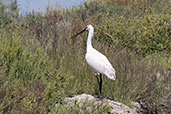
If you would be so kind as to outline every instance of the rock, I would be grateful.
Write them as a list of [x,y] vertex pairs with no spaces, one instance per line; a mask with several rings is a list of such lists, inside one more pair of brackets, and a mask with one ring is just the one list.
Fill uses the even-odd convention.
[[[132,109],[125,105],[121,103],[114,101],[110,99],[104,98],[101,99],[96,96],[94,96],[87,94],[80,94],[82,95],[78,95],[71,98],[66,98],[66,100],[68,103],[72,103],[74,100],[78,100],[76,101],[81,102],[87,100],[93,100],[96,102],[94,103],[103,102],[104,104],[107,103],[111,106],[109,114],[138,114],[136,110],[136,107],[133,109]],[[135,103],[136,106],[137,106],[139,105]]]

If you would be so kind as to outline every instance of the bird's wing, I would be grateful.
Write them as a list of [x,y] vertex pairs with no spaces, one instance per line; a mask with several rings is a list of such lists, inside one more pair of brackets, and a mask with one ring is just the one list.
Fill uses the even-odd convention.
[[115,71],[114,69],[107,58],[105,57],[107,56],[105,56],[96,50],[94,49],[92,50],[88,52],[87,52],[86,56],[86,60],[89,66],[96,72],[97,72],[101,73],[105,75],[109,78],[115,80]]

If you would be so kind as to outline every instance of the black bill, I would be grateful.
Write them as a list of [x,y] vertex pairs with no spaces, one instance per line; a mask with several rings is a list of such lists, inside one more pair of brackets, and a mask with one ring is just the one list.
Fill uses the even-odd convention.
[[77,36],[87,30],[85,29],[87,28],[84,29],[78,33],[71,37],[73,38]]

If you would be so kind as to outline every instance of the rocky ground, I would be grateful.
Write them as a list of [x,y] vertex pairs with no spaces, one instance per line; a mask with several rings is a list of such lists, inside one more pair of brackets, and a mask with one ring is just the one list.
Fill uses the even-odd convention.
[[75,97],[68,98],[65,100],[69,103],[71,103],[76,100],[79,102],[83,102],[87,99],[90,100],[94,100],[96,104],[97,103],[100,102],[107,103],[111,106],[109,114],[138,114],[140,107],[139,103],[132,103],[134,106],[134,108],[130,108],[127,106],[123,104],[112,100],[107,98],[102,98],[100,99],[97,95],[95,96],[87,94],[80,94],[82,95],[73,96]]

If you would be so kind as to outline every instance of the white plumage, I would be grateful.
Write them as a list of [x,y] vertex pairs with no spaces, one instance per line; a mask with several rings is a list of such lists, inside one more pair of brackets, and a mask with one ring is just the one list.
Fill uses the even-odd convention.
[[86,57],[85,57],[88,64],[92,69],[95,73],[100,73],[105,75],[109,78],[113,80],[115,80],[116,79],[115,70],[112,66],[109,61],[106,57],[106,56],[102,54],[98,51],[92,47],[92,38],[94,34],[94,29],[92,25],[88,25],[85,29],[89,31],[88,35],[87,44],[87,50]]
[[102,74],[106,75],[109,79],[115,80],[116,79],[115,70],[112,66],[109,61],[106,57],[106,56],[100,53],[100,52],[93,48],[92,44],[92,40],[94,33],[94,29],[92,25],[88,25],[85,29],[76,34],[74,37],[77,36],[77,35],[82,33],[86,30],[88,30],[89,34],[88,32],[87,47],[87,52],[85,57],[88,64],[96,74],[99,74],[97,75],[96,76],[98,82],[99,88],[100,95],[102,92],[102,77],[101,73]]
[[86,60],[88,64],[92,69],[95,73],[100,73],[105,75],[109,78],[113,80],[115,80],[116,76],[115,75],[115,71],[110,63],[106,57],[95,49],[93,48],[89,48],[87,51],[86,56]]

